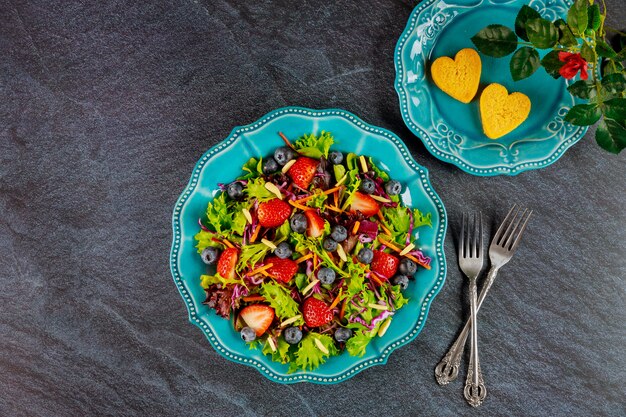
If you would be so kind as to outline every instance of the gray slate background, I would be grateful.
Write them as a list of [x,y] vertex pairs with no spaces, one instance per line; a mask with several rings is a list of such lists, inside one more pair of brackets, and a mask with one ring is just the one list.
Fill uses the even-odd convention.
[[[552,166],[516,177],[476,178],[433,158],[402,123],[394,90],[393,49],[415,3],[400,1],[285,2],[195,1],[0,1],[0,416],[307,416],[432,415],[565,416],[626,416],[626,310],[625,155],[614,157],[600,150],[589,135]],[[455,265],[454,243],[449,234],[445,245],[450,267],[445,287],[434,302],[424,330],[414,342],[392,354],[387,366],[368,369],[347,382],[329,387],[306,384],[283,386],[270,382],[254,370],[225,360],[213,351],[199,330],[191,325],[168,270],[171,210],[197,159],[238,124],[249,123],[269,111],[285,105],[343,108],[401,135],[419,163],[430,169],[433,184],[447,206],[453,229],[462,210],[479,208],[491,220],[500,219],[514,200],[537,211],[517,256],[503,271],[481,313],[482,362],[490,397],[481,410],[471,410],[463,401],[460,381],[443,389],[434,382],[433,369],[453,339],[465,315],[465,283]],[[612,27],[625,22],[623,3],[609,0]]]

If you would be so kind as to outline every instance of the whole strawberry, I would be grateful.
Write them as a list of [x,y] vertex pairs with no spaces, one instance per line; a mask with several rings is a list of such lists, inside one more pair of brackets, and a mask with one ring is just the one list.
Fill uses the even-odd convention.
[[371,269],[380,275],[388,279],[394,276],[398,268],[399,262],[398,258],[393,255],[377,250],[373,250],[373,258],[371,264]]
[[309,297],[304,302],[302,306],[302,312],[306,325],[311,328],[322,326],[330,322],[333,318],[333,313],[324,302],[313,297]]
[[298,264],[290,258],[282,259],[276,256],[272,256],[265,259],[265,264],[270,264],[274,265],[267,270],[268,274],[279,281],[287,283],[291,280],[298,270]]
[[274,198],[259,205],[257,212],[259,223],[264,227],[279,227],[288,219],[291,214],[291,206],[287,203],[277,198]]
[[295,185],[302,189],[307,190],[315,175],[319,161],[306,157],[299,157],[288,171],[287,174],[292,180]]

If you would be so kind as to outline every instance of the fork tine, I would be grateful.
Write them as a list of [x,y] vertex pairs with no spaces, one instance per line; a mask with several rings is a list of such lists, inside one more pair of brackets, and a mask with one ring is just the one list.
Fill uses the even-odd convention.
[[465,257],[465,238],[464,234],[465,232],[466,214],[464,211],[462,218],[461,232],[460,234],[459,241],[460,253],[461,257]]
[[501,235],[505,229],[505,226],[510,218],[512,214],[517,207],[517,204],[514,204],[499,227],[494,236],[493,241],[495,243],[499,242]]
[[521,212],[521,207],[519,207],[519,208],[515,213],[513,217],[509,220],[507,227],[503,233],[498,244],[500,246],[504,247],[505,245],[506,240],[513,234],[514,230],[514,225],[516,220]]
[[506,241],[500,246],[502,246],[506,249],[509,250],[511,244],[514,240],[518,227],[524,218],[528,210],[529,209],[524,209],[524,210],[519,217],[516,217],[515,222],[511,224],[510,231],[507,235]]
[[512,252],[516,250],[519,244],[522,235],[531,216],[533,212],[532,209],[528,214],[519,231],[514,241],[510,250]]
[[473,252],[472,257],[477,258],[478,258],[479,254],[478,239],[478,216],[477,212],[474,212],[473,217],[474,223],[473,221],[472,236],[472,240]]
[[483,244],[483,231],[482,214],[483,213],[479,212],[479,247],[478,256],[481,257],[483,256],[484,247]]

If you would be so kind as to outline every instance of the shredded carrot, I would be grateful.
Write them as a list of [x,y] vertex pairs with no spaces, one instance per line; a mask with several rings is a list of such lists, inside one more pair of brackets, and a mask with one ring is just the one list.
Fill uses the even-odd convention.
[[258,224],[257,225],[251,237],[250,238],[250,243],[256,242],[255,241],[258,236],[261,226],[262,225]]
[[225,239],[224,238],[223,242],[226,246],[230,248],[234,248],[235,246],[227,240]]
[[340,190],[338,190],[333,193],[334,205],[336,207],[338,207],[339,191]]
[[260,301],[265,301],[265,297],[258,295],[254,295],[252,296],[245,296],[243,297],[243,301],[247,302]]
[[356,221],[352,230],[352,234],[356,234],[360,226],[360,221]]
[[341,186],[337,186],[323,192],[323,194],[325,194],[327,195],[335,192],[342,188]]
[[313,257],[313,255],[312,253],[308,253],[307,255],[302,256],[299,258],[295,260],[296,264],[302,263],[303,262]]
[[300,205],[298,202],[291,200],[289,200],[289,204],[290,204],[295,207],[301,210],[305,211],[310,210],[310,208],[305,206]]
[[410,259],[419,265],[423,267],[428,270],[432,269],[431,268],[431,266],[425,263],[421,262],[416,258],[413,256],[409,254],[404,255],[409,259]]
[[371,275],[370,273],[370,278],[377,283],[380,287],[381,285],[382,287],[383,283],[378,277],[377,278],[373,272]]
[[313,259],[313,264],[315,270],[317,268],[318,260],[317,254],[314,254]]
[[334,301],[333,301],[329,307],[330,311],[331,310],[337,306],[339,302],[342,295],[342,290],[341,288],[337,296]]
[[392,237],[392,234],[390,230],[381,223],[380,226],[383,229],[384,233],[385,234],[390,237]]
[[394,244],[384,239],[380,236],[378,236],[378,240],[383,244],[395,251],[399,253],[400,251],[401,253],[402,249],[398,247]]
[[340,310],[339,315],[339,319],[342,320],[343,320],[345,313],[346,308],[349,298],[349,297],[345,299]]
[[263,270],[259,272],[266,277],[270,277],[269,273],[267,271]]
[[290,147],[290,148],[295,150],[293,146],[288,139],[282,132],[278,132],[278,133],[285,143],[286,145]]
[[265,265],[257,268],[250,272],[249,274],[252,275],[265,271],[273,266],[273,264],[271,263],[269,263]]
[[381,211],[379,210],[377,213],[378,218],[382,221],[380,222],[384,222],[385,220]]
[[336,212],[340,213],[344,212],[342,210],[336,207],[331,206],[327,205],[324,205],[325,208]]

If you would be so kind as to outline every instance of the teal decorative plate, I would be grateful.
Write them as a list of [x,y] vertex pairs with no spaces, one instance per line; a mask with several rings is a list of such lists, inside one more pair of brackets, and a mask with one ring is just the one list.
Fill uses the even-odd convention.
[[[190,181],[176,203],[173,214],[173,241],[170,258],[170,266],[174,281],[187,307],[190,321],[202,330],[215,350],[227,359],[253,367],[266,377],[279,383],[292,383],[306,381],[323,384],[330,384],[342,381],[371,366],[385,364],[392,351],[414,339],[423,327],[430,304],[443,285],[446,272],[443,244],[446,227],[446,213],[442,203],[429,182],[427,170],[416,163],[401,140],[391,132],[368,124],[349,112],[337,109],[313,110],[296,107],[289,107],[273,111],[252,124],[235,128],[226,139],[206,152],[195,166]],[[199,276],[206,270],[196,251],[194,237],[198,230],[198,220],[203,214],[208,203],[218,191],[217,183],[229,181],[240,175],[242,165],[251,157],[265,156],[284,143],[276,133],[280,130],[293,139],[306,133],[318,133],[322,130],[333,132],[338,150],[373,156],[383,169],[407,186],[402,198],[405,204],[432,213],[433,228],[420,228],[419,242],[423,251],[432,257],[431,270],[420,270],[407,291],[411,301],[396,313],[396,317],[384,337],[375,339],[368,347],[364,358],[351,357],[347,353],[331,358],[316,371],[287,374],[288,366],[272,361],[258,350],[250,350],[233,329],[232,322],[216,315],[213,310],[202,304],[205,294],[199,283]]]
[[[509,71],[510,56],[497,59],[480,54],[482,63],[481,88],[494,82],[504,85],[510,93],[516,91],[526,94],[531,99],[531,110],[528,119],[514,131],[496,140],[489,139],[483,133],[478,108],[478,96],[467,105],[450,97],[435,86],[430,77],[430,62],[441,56],[454,56],[461,48],[475,48],[470,38],[487,25],[497,23],[513,28],[517,10],[529,0],[427,0],[415,8],[403,33],[398,41],[395,53],[396,80],[395,87],[399,97],[402,116],[407,126],[420,138],[431,153],[441,160],[452,163],[468,173],[481,176],[514,175],[527,170],[541,168],[554,162],[586,133],[587,127],[574,126],[564,121],[565,114],[574,104],[578,104],[567,91],[565,81],[552,79],[542,68],[525,80],[514,82]],[[546,18],[553,19],[566,16],[571,0],[531,0],[529,5]]]

